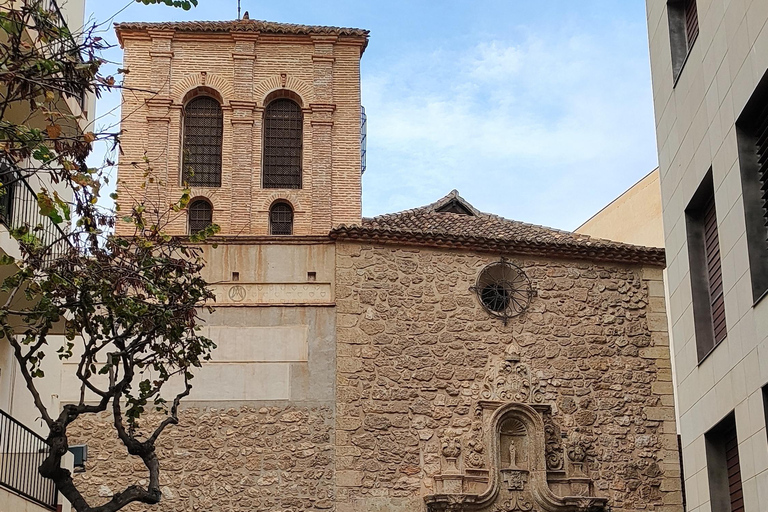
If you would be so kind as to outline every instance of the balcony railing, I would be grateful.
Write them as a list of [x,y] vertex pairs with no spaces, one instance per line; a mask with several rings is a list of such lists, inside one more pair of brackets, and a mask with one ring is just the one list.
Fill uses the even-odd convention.
[[[55,46],[51,46],[51,49],[54,54],[58,54],[65,50],[80,62],[83,62],[77,41],[70,35],[68,38],[57,41]],[[61,28],[67,26],[66,20],[63,15],[56,1],[57,0],[39,0],[41,9],[53,13],[55,19],[53,21],[55,26]],[[85,109],[85,94],[74,89],[64,93],[76,100],[81,110]]]
[[0,486],[7,488],[29,500],[55,511],[57,507],[57,494],[54,481],[40,476],[38,469],[49,453],[49,448],[43,438],[0,409]]
[[39,240],[42,246],[47,248],[45,261],[52,261],[67,252],[71,247],[71,243],[66,233],[48,217],[41,214],[36,193],[18,170],[6,162],[0,161],[0,184],[5,184],[0,191],[0,222],[9,229],[17,229],[25,227]]

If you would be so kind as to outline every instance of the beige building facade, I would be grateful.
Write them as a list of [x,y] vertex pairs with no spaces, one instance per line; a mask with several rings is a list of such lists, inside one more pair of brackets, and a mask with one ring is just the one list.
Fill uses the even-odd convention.
[[664,247],[664,238],[661,202],[661,193],[659,179],[659,169],[657,168],[648,174],[609,204],[575,229],[575,232],[599,238],[617,241],[635,245],[651,247]]
[[729,1],[717,0],[679,1],[648,0],[647,10],[657,130],[666,254],[668,261],[669,309],[675,360],[687,504],[690,511],[760,511],[768,509],[768,438],[766,431],[768,391],[768,305],[765,300],[768,254],[764,194],[766,186],[764,132],[768,59],[768,3],[758,0]]
[[[56,491],[52,482],[43,479],[37,472],[36,467],[43,459],[47,431],[23,379],[19,374],[11,346],[3,340],[0,344],[0,511],[27,512],[45,512],[58,507],[65,512],[70,511],[70,506]],[[61,184],[52,182],[48,175],[35,175],[31,172],[38,164],[33,161],[11,162],[0,158],[0,179],[14,183],[6,187],[0,202],[0,253],[17,258],[21,256],[19,245],[8,230],[25,226],[43,226],[37,233],[44,243],[51,243],[65,233],[66,227],[58,227],[31,207],[37,200],[36,195],[41,189],[54,190],[64,199],[71,198],[71,191]],[[94,118],[95,95],[76,96],[60,93],[55,107],[61,112],[72,116],[74,120],[61,122],[64,136],[81,134],[89,128]],[[86,0],[68,0],[64,2],[47,0],[40,5],[51,13],[51,23],[66,25],[73,34],[78,34],[83,26]],[[40,395],[45,405],[56,411],[60,406],[61,367],[53,356],[41,366],[49,379],[39,385]],[[2,121],[43,129],[48,123],[40,116],[31,116],[28,108],[18,102],[5,110]],[[0,10],[20,7],[21,1],[2,2]],[[0,273],[1,281],[14,271],[9,267],[4,265]],[[52,247],[52,255],[65,250],[63,241]],[[26,179],[17,179],[19,168],[29,175]],[[65,466],[72,467],[72,455],[66,455]],[[64,337],[52,334],[50,341],[55,343]]]
[[[207,243],[205,276],[216,290],[215,312],[206,315],[206,332],[218,345],[211,362],[205,362],[183,407],[180,424],[167,432],[158,446],[163,500],[157,510],[400,512],[516,512],[683,511],[662,273],[665,263],[663,250],[607,241],[518,222],[479,211],[454,191],[431,205],[369,219],[361,218],[360,59],[369,39],[365,30],[240,20],[232,22],[131,23],[117,25],[132,91],[124,94],[134,114],[126,120],[118,190],[122,209],[138,204],[163,206],[192,186],[190,210],[168,222],[168,230],[181,235],[217,222],[222,231]],[[76,475],[93,504],[145,477],[111,434],[107,418],[78,420],[71,440],[90,446],[86,472]],[[65,364],[61,389],[67,402],[70,378]]]

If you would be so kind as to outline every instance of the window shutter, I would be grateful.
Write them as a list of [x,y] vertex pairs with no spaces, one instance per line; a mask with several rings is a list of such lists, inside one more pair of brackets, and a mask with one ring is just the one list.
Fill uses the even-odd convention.
[[182,181],[190,186],[217,187],[221,185],[223,122],[222,111],[218,101],[210,97],[198,97],[189,102],[185,107],[184,118],[184,137]]
[[[758,120],[757,140],[758,172],[761,189],[762,209],[764,225],[768,227],[768,107],[765,107],[761,113]],[[768,238],[765,242],[768,243]]]
[[685,22],[687,46],[689,50],[693,45],[699,34],[699,27],[696,0],[685,0],[685,6],[684,10],[685,18]]
[[726,461],[731,508],[731,512],[744,512],[743,496],[738,449],[737,430],[733,428],[727,431],[724,436],[725,440]]
[[705,250],[712,316],[712,322],[714,330],[714,340],[716,344],[722,341],[726,336],[725,312],[721,264],[714,195],[711,195],[705,205],[704,220],[704,236]]
[[300,106],[295,102],[286,98],[281,98],[269,103],[265,110],[264,127],[263,172],[263,188],[301,189],[302,185],[302,171],[301,166],[302,160],[303,118]]

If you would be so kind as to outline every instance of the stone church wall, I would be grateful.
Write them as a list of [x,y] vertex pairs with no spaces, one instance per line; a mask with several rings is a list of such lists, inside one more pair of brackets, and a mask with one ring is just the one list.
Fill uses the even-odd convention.
[[636,510],[681,511],[678,455],[661,269],[559,260],[512,258],[529,275],[536,293],[527,312],[505,324],[489,315],[470,290],[482,268],[500,256],[453,251],[344,243],[337,245],[337,364],[336,475],[338,512],[369,510],[407,511],[424,509],[423,495],[435,494],[436,477],[446,472],[445,443],[455,439],[459,444],[458,468],[464,471],[486,466],[490,450],[482,441],[483,420],[477,405],[500,374],[494,373],[513,352],[530,368],[533,387],[541,393],[541,404],[552,404],[547,436],[547,467],[569,469],[573,464],[566,453],[576,444],[582,448],[584,471],[592,480],[596,496],[606,497],[614,512]]
[[[150,507],[138,504],[127,507],[128,511],[180,512],[185,511],[226,512],[327,510],[333,507],[333,424],[331,408],[288,406],[259,407],[241,406],[228,408],[188,408],[181,412],[179,425],[168,428],[158,441],[157,453],[160,460],[163,497],[160,504]],[[129,457],[110,424],[110,417],[104,416],[99,420],[87,418],[75,422],[69,443],[88,442],[89,458],[86,472],[77,474],[75,479],[86,491],[86,498],[92,506],[108,501],[113,494],[134,483],[146,484],[147,473],[140,459]]]

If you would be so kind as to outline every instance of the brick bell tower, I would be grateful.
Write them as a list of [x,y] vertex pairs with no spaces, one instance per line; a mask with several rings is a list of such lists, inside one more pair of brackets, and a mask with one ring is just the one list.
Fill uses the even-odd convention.
[[[166,228],[172,235],[194,232],[213,222],[222,228],[215,242],[203,246],[207,264],[202,274],[216,293],[213,313],[204,312],[204,333],[218,345],[212,359],[196,373],[195,386],[184,407],[274,407],[299,406],[321,411],[334,410],[336,330],[336,247],[328,232],[336,225],[361,223],[361,132],[360,59],[369,39],[367,30],[274,23],[246,19],[233,21],[152,23],[119,23],[116,28],[128,71],[123,98],[123,153],[119,161],[118,192],[123,209],[139,201],[162,210],[179,198],[186,183],[192,191],[190,207],[171,221]],[[117,226],[117,233],[130,234],[132,225]],[[151,168],[151,184],[145,174],[147,160]]]
[[[128,70],[123,97],[123,154],[118,165],[120,202],[166,203],[178,199],[185,184],[191,187],[193,197],[188,215],[173,219],[168,229],[173,233],[193,232],[212,222],[220,225],[222,236],[324,236],[335,225],[361,222],[361,134],[360,59],[369,39],[367,30],[285,24],[245,19],[234,21],[148,23],[122,23],[115,26],[124,54],[124,67]],[[152,182],[145,185],[145,155],[152,169]],[[118,233],[129,226],[118,226]]]

